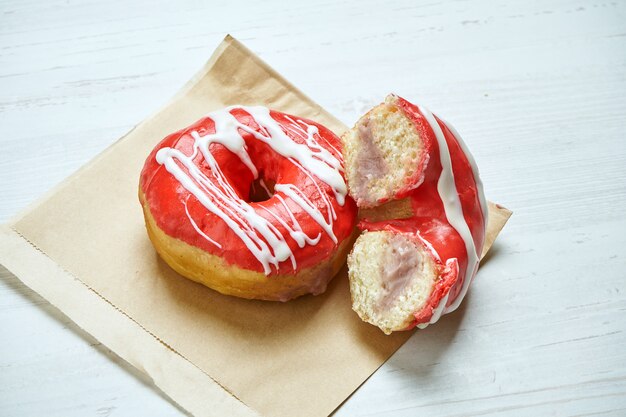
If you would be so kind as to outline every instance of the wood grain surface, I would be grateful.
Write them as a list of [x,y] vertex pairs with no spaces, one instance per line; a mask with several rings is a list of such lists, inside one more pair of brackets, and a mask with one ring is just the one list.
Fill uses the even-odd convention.
[[[336,412],[335,416],[488,416],[493,415],[626,416],[626,224],[626,2],[593,0],[380,2],[367,1],[283,2],[120,1],[2,1],[0,10],[0,221],[5,221],[45,193],[166,102],[205,61],[227,32],[232,34],[347,125],[391,91],[421,103],[455,124],[478,160],[488,198],[516,212],[485,261],[461,309],[413,337]],[[185,414],[144,379],[0,266],[0,416],[177,416]]]

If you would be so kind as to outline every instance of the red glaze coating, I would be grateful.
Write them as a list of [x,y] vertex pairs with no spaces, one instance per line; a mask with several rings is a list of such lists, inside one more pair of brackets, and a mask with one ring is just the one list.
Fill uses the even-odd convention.
[[[156,160],[156,152],[165,147],[179,149],[187,155],[192,155],[194,140],[190,133],[195,130],[201,135],[216,133],[213,119],[205,117],[188,127],[167,136],[150,153],[141,172],[140,185],[158,227],[170,236],[224,259],[228,264],[263,273],[263,267],[239,238],[221,218],[209,211]],[[339,242],[334,243],[327,233],[297,204],[286,195],[281,193],[304,232],[310,237],[321,236],[316,246],[306,244],[301,249],[282,225],[261,207],[272,211],[289,223],[289,218],[285,209],[275,196],[261,202],[249,202],[255,212],[269,221],[283,234],[297,262],[295,271],[290,260],[280,262],[278,271],[273,267],[270,275],[293,273],[300,269],[310,267],[330,257],[341,242],[350,236],[354,228],[357,210],[354,201],[347,195],[343,206],[339,205],[330,186],[313,175],[307,176],[288,159],[275,152],[266,144],[240,129],[250,156],[259,173],[259,177],[270,183],[295,184],[325,216],[326,208],[317,190],[318,186],[329,198],[337,216],[332,229]],[[240,198],[248,202],[254,175],[241,161],[239,157],[218,143],[211,143],[210,150],[227,179]],[[341,142],[338,137],[322,125],[315,122],[275,111],[270,111],[271,117],[278,122],[286,134],[297,143],[305,143],[303,134],[287,118],[318,127],[320,144],[342,162],[344,157],[336,151],[341,149]],[[258,131],[259,127],[254,118],[243,109],[235,108],[230,112],[240,122]],[[203,233],[221,244],[221,249],[209,242],[196,231],[188,220],[185,210],[185,201],[191,216]],[[205,172],[209,169],[200,153],[193,161]]]
[[[413,216],[407,219],[378,222],[370,222],[365,219],[359,222],[359,228],[370,231],[379,230],[388,230],[414,237],[414,241],[420,243],[431,253],[440,272],[440,277],[425,306],[419,311],[415,312],[415,320],[409,328],[430,321],[434,310],[449,292],[446,307],[451,305],[459,295],[466,279],[471,280],[476,271],[469,277],[465,277],[468,258],[465,244],[461,236],[448,222],[437,186],[442,170],[439,147],[435,134],[430,125],[417,106],[399,97],[396,103],[412,121],[424,142],[424,156],[419,164],[423,172],[423,182],[416,187],[416,182],[407,183],[407,188],[399,193],[398,198],[410,198],[413,209]],[[443,121],[435,116],[437,122],[442,130],[449,149],[455,183],[463,211],[464,218],[472,235],[479,256],[484,242],[485,234],[485,221],[481,209],[477,186],[470,163],[453,134]],[[429,243],[430,247],[422,242],[419,237]]]

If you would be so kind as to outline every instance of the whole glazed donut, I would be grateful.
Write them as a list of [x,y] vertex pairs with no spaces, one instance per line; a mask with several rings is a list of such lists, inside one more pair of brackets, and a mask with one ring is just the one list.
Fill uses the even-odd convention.
[[346,172],[350,193],[361,209],[359,227],[365,232],[359,236],[349,257],[348,262],[353,308],[363,320],[378,326],[386,333],[434,324],[442,314],[453,312],[460,305],[477,270],[485,238],[487,215],[487,206],[477,168],[471,154],[454,128],[423,107],[415,105],[395,95],[389,95],[384,102],[367,113],[343,137]]
[[357,210],[354,201],[347,195],[340,141],[330,130],[315,122],[262,107],[232,106],[209,114],[192,125],[168,136],[157,145],[147,158],[140,177],[139,195],[149,236],[158,253],[177,272],[222,293],[246,298],[284,301],[309,293],[318,294],[325,291],[327,284],[342,266],[351,245]]

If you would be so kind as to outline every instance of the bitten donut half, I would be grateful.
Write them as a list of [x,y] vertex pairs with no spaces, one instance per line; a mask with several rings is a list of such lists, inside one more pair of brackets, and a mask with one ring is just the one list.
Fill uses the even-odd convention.
[[476,271],[485,236],[487,206],[477,168],[472,157],[456,131],[448,124],[423,107],[415,105],[395,95],[389,95],[384,102],[368,112],[342,137],[346,176],[350,193],[360,209],[359,228],[363,231],[348,257],[348,266],[353,310],[365,321],[377,326],[385,333],[425,326],[436,322],[442,314],[453,312],[460,304]]

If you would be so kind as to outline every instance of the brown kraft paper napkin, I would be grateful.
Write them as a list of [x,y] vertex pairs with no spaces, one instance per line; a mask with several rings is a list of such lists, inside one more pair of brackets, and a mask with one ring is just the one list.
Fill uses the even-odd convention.
[[[190,124],[209,111],[233,104],[262,105],[321,122],[340,135],[347,127],[281,77],[231,36],[227,36],[201,71],[159,113],[147,119],[4,228],[0,236],[0,262],[89,333],[148,376],[170,397],[193,415],[284,416],[325,416],[332,412],[390,356],[412,333],[404,332],[386,336],[375,327],[360,321],[352,311],[345,267],[333,281],[324,295],[306,296],[287,303],[252,301],[225,296],[177,275],[156,254],[147,237],[137,193],[139,174],[147,154],[166,135]],[[510,215],[508,210],[491,205],[487,241],[490,246]]]

